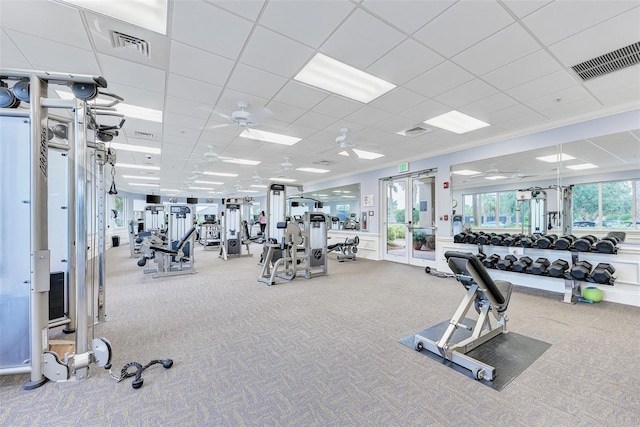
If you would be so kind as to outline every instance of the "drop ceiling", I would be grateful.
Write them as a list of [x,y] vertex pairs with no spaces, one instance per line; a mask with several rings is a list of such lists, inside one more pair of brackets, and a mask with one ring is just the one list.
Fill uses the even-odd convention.
[[[303,185],[377,169],[398,163],[456,151],[569,123],[637,108],[640,103],[640,65],[636,65],[584,82],[572,71],[571,66],[640,41],[640,1],[386,1],[382,0],[266,1],[169,1],[167,36],[57,1],[30,0],[26,22],[24,1],[2,0],[0,4],[0,67],[33,69],[101,75],[109,81],[109,90],[125,98],[126,103],[163,111],[163,123],[128,118],[123,132],[113,141],[162,148],[162,154],[147,158],[146,154],[118,151],[118,162],[159,165],[160,188],[133,187],[120,175],[138,173],[130,169],[117,169],[118,188],[140,193],[185,187],[194,170],[238,173],[238,177],[228,178],[215,189],[229,195],[256,182],[256,177],[288,176]],[[393,83],[398,87],[366,104],[299,83],[293,78],[318,52]],[[246,101],[250,112],[268,109],[273,113],[254,128],[303,139],[292,147],[238,137],[242,130],[224,118],[237,109],[237,101]],[[454,109],[489,123],[489,127],[459,135],[427,126],[422,122]],[[380,159],[366,160],[342,156],[335,141],[344,126],[349,128],[354,148],[384,154]],[[149,58],[125,48],[114,49],[107,38],[110,30],[145,40],[149,46]],[[218,156],[262,161],[255,167],[204,160],[211,146]],[[331,173],[319,175],[294,170],[302,166],[331,169]],[[413,137],[396,134],[420,125],[429,130]],[[207,191],[185,190],[184,195],[212,197]],[[281,163],[291,163],[294,167],[283,170]]]

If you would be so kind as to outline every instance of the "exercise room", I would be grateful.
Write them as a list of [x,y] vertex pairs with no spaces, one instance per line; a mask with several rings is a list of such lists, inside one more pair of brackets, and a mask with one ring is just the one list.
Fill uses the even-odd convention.
[[428,426],[640,426],[640,0],[606,0],[127,0],[0,0],[0,424],[10,426]]

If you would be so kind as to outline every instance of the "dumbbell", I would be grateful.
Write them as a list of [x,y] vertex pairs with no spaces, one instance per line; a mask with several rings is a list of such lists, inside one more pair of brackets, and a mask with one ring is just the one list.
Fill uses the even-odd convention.
[[504,246],[516,246],[521,238],[524,237],[520,234],[516,234],[504,238],[502,244]]
[[577,238],[573,235],[565,235],[560,237],[555,241],[554,248],[557,250],[568,250]]
[[490,244],[490,240],[493,235],[496,235],[493,233],[488,234],[484,233],[481,233],[477,238],[476,242],[477,244],[486,245]]
[[487,268],[496,268],[496,264],[500,261],[500,256],[496,254],[493,254],[487,257],[486,257],[482,260],[482,264]]
[[569,267],[569,263],[565,260],[561,259],[556,259],[547,269],[549,276],[556,277],[562,277],[565,273]]
[[463,242],[468,244],[472,244],[476,243],[477,235],[478,237],[477,233],[470,232],[472,233],[467,233],[464,238]]
[[575,241],[573,245],[576,250],[580,252],[586,252],[591,250],[591,246],[595,244],[597,240],[596,236],[590,235],[585,235]]
[[526,256],[523,256],[513,263],[512,269],[517,272],[523,273],[526,272],[533,262],[533,261],[530,257]]
[[588,279],[588,281],[597,283],[602,284],[612,285],[615,280],[613,276],[615,272],[615,268],[611,264],[607,263],[599,263],[593,270],[591,274]]
[[570,272],[570,276],[577,280],[581,281],[585,281],[589,276],[591,272],[592,268],[592,264],[584,259],[583,261],[579,261],[571,267]]
[[536,241],[539,237],[539,235],[533,234],[531,234],[520,239],[518,243],[518,246],[525,247],[532,247],[535,243]]
[[536,240],[535,246],[539,249],[548,249],[552,247],[554,243],[557,239],[557,235],[553,234],[548,234],[550,235],[545,235],[541,236],[538,240]]
[[497,262],[496,265],[498,269],[507,271],[512,269],[513,263],[517,261],[517,259],[514,255],[508,254],[510,255],[507,255],[502,259]]
[[454,243],[464,243],[464,239],[466,235],[466,233],[462,232],[463,233],[459,233],[455,235],[454,236]]
[[617,252],[617,246],[619,242],[618,238],[614,236],[606,236],[600,240],[595,243],[595,247],[598,252],[611,254]]
[[497,246],[501,246],[503,241],[506,237],[509,237],[509,234],[505,233],[501,233],[503,234],[497,234],[491,237],[490,241],[491,245]]
[[528,273],[538,275],[543,275],[547,274],[547,269],[550,265],[550,261],[546,258],[540,257],[533,262],[527,271]]

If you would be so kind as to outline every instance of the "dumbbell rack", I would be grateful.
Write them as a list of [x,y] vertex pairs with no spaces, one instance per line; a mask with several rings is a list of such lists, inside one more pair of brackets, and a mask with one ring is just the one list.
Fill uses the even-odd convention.
[[[574,304],[578,298],[582,296],[580,288],[580,282],[587,282],[586,280],[582,281],[570,276],[568,272],[563,275],[555,277],[546,275],[541,277],[564,279],[564,292],[563,303]],[[571,252],[571,267],[566,271],[570,271],[570,268],[578,264],[580,260],[579,257],[580,252],[573,250]],[[484,245],[478,242],[477,246],[479,254],[484,254]],[[511,270],[498,270],[500,271],[510,273],[523,274],[522,272],[518,272]],[[515,248],[512,246],[506,246],[486,245],[490,247]],[[551,249],[547,249],[527,248],[525,249],[530,250],[553,250]],[[607,285],[613,286],[615,279],[614,277]],[[525,248],[517,247],[523,251]],[[617,253],[616,251],[611,254]]]

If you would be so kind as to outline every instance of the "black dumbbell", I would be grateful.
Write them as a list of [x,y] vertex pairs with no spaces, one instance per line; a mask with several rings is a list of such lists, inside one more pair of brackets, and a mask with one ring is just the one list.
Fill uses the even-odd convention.
[[577,280],[584,281],[588,278],[591,272],[592,268],[592,264],[584,259],[583,261],[579,261],[571,267],[570,272],[570,276]]
[[464,239],[466,235],[466,233],[462,232],[463,233],[459,233],[455,235],[454,236],[454,243],[464,243]]
[[501,233],[503,234],[497,234],[491,237],[490,241],[491,245],[497,246],[501,246],[503,241],[506,237],[509,237],[509,234],[505,233]]
[[507,255],[502,259],[497,262],[496,265],[498,269],[508,271],[506,270],[511,270],[513,266],[513,263],[517,261],[517,259],[514,255],[508,254],[510,255]]
[[595,243],[595,248],[598,252],[611,254],[617,252],[617,246],[619,242],[619,238],[612,236],[606,236],[600,240]]
[[496,264],[500,261],[500,256],[496,254],[491,254],[483,259],[482,261],[483,265],[487,268],[496,268]]
[[560,237],[556,240],[554,245],[554,249],[559,250],[568,250],[576,239],[577,239],[576,236],[572,235],[565,235]]
[[536,241],[539,237],[539,235],[533,234],[531,234],[520,239],[518,243],[518,246],[525,247],[532,247],[535,243]]
[[515,234],[504,238],[502,244],[504,246],[517,246],[520,240],[523,236],[520,234]]
[[476,244],[486,245],[490,244],[490,241],[491,237],[495,234],[491,233],[492,234],[481,233],[477,238]]
[[598,283],[601,284],[613,285],[615,280],[613,276],[615,272],[615,268],[611,264],[607,263],[599,263],[593,270],[587,281]]
[[550,235],[544,235],[540,237],[540,238],[536,240],[535,245],[538,249],[547,249],[552,248],[552,247],[554,243],[557,239],[557,235],[553,234],[548,234]]
[[515,262],[514,262],[512,267],[514,271],[522,273],[526,272],[533,262],[533,261],[530,257],[526,256],[522,256]]
[[553,277],[561,277],[565,275],[565,273],[569,267],[569,263],[565,260],[561,259],[556,259],[547,269],[548,274]]
[[585,252],[590,251],[592,246],[596,243],[597,239],[595,236],[591,235],[585,235],[575,241],[573,245],[576,250],[580,252]]
[[464,237],[463,242],[468,244],[472,244],[476,243],[477,235],[478,237],[477,233],[470,232],[472,233],[467,233]]
[[538,275],[543,275],[547,274],[547,269],[550,265],[550,261],[546,258],[540,257],[533,262],[527,271],[528,273]]

